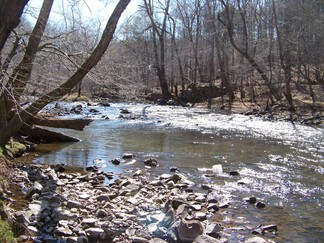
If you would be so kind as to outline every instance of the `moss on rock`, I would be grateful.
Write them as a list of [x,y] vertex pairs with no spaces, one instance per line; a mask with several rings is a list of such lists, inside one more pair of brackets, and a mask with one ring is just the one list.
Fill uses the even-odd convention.
[[27,152],[28,149],[27,149],[26,145],[23,144],[19,142],[12,139],[11,139],[9,143],[5,146],[5,150],[7,150],[2,152],[6,153],[5,152],[9,155],[13,157],[18,157],[22,155]]

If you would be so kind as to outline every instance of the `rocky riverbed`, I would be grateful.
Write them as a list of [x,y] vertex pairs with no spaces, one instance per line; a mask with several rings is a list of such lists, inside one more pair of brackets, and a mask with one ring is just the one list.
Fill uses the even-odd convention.
[[[32,164],[34,165],[21,165],[16,168],[13,183],[19,186],[29,206],[18,211],[8,207],[6,211],[12,220],[14,230],[20,242],[197,242],[231,242],[227,233],[231,229],[220,221],[218,216],[229,204],[220,204],[206,184],[201,186],[206,192],[196,192],[192,188],[192,183],[175,168],[170,168],[170,174],[163,174],[150,179],[145,175],[145,171],[141,170],[133,172],[130,176],[120,175],[111,184],[107,183],[113,176],[109,173],[95,170],[83,173],[67,173],[65,167],[61,165],[50,166],[46,165]],[[277,225],[266,225],[253,230],[244,242],[274,242],[264,236],[277,233]],[[264,207],[252,197],[241,203],[253,204],[257,207]],[[9,201],[14,205],[13,200],[7,199]]]

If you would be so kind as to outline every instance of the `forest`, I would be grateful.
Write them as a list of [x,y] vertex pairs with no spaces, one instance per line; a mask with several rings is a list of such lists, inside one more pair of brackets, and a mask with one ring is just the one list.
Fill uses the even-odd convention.
[[46,0],[0,0],[0,242],[134,242],[270,242],[316,242],[323,236],[323,170],[324,54],[324,2],[319,0]]
[[[283,1],[267,0],[204,1],[200,0],[154,1],[150,0],[138,1],[137,10],[120,23],[113,38],[111,33],[102,32],[104,24],[97,15],[85,21],[80,5],[84,2],[76,0],[65,2],[59,13],[51,18],[51,9],[53,1],[45,0],[34,27],[30,17],[38,14],[36,10],[28,6],[28,1],[1,1],[1,74],[1,114],[0,131],[11,131],[0,139],[2,146],[17,129],[10,128],[11,121],[18,113],[18,120],[24,120],[21,113],[36,114],[46,103],[56,100],[69,93],[74,92],[92,97],[120,97],[127,99],[155,93],[166,101],[174,98],[183,103],[207,102],[207,107],[211,109],[213,98],[221,96],[221,104],[217,108],[231,107],[232,102],[236,100],[254,103],[262,103],[268,109],[277,102],[284,102],[289,111],[295,111],[299,104],[294,101],[294,96],[301,95],[309,98],[310,108],[316,110],[320,105],[324,85],[323,62],[323,20],[324,2],[317,0],[287,0]],[[112,40],[107,47],[101,46],[101,41],[107,33]],[[119,1],[123,11],[130,1]],[[38,107],[34,104],[25,106],[30,102],[39,102]],[[95,63],[86,63],[93,58],[97,59]],[[121,13],[120,11],[115,21],[116,26]],[[60,89],[65,91],[56,93],[51,91]],[[64,85],[73,76],[74,81]],[[82,69],[84,74],[75,76]],[[35,101],[41,97],[48,98]]]

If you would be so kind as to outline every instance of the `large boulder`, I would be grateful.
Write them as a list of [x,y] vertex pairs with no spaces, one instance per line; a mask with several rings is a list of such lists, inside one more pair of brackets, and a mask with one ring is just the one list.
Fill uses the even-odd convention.
[[204,229],[202,224],[200,221],[196,220],[191,220],[189,221],[185,220],[181,220],[181,221],[177,230],[179,239],[182,242],[193,242],[198,236],[203,234],[204,233]]

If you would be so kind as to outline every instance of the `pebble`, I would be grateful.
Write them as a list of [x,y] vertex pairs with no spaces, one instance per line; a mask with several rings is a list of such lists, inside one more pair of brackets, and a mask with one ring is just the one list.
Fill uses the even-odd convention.
[[[34,192],[39,194],[38,201],[31,202],[26,210],[16,214],[16,222],[24,228],[29,228],[30,236],[21,237],[21,239],[31,237],[37,234],[40,240],[50,236],[53,242],[90,242],[99,239],[104,242],[168,242],[167,235],[177,242],[211,242],[228,241],[225,234],[221,236],[223,228],[219,223],[213,223],[213,216],[217,215],[219,208],[227,208],[229,203],[220,204],[216,198],[208,198],[213,194],[205,193],[195,193],[189,185],[193,185],[179,171],[175,166],[169,169],[175,174],[163,174],[152,180],[147,179],[142,170],[138,170],[129,177],[122,175],[117,175],[115,181],[107,186],[97,181],[104,180],[105,174],[98,171],[96,167],[87,168],[89,174],[83,175],[77,173],[67,174],[58,166],[56,171],[45,166],[36,166],[30,165],[29,172],[35,174],[40,171],[34,179],[30,181],[26,173],[26,179],[16,180],[25,183],[30,187],[34,186]],[[277,231],[277,225],[266,225],[259,229],[263,231]],[[152,158],[146,163],[152,166],[157,165],[157,161]],[[59,178],[64,184],[51,184],[55,178]],[[212,185],[202,185],[204,189],[212,190]],[[124,154],[122,158],[132,158],[133,154]],[[266,204],[257,201],[256,207],[261,207]],[[47,188],[44,195],[44,185],[54,185]],[[112,163],[120,163],[120,159],[115,159]],[[34,218],[30,215],[40,215]]]

